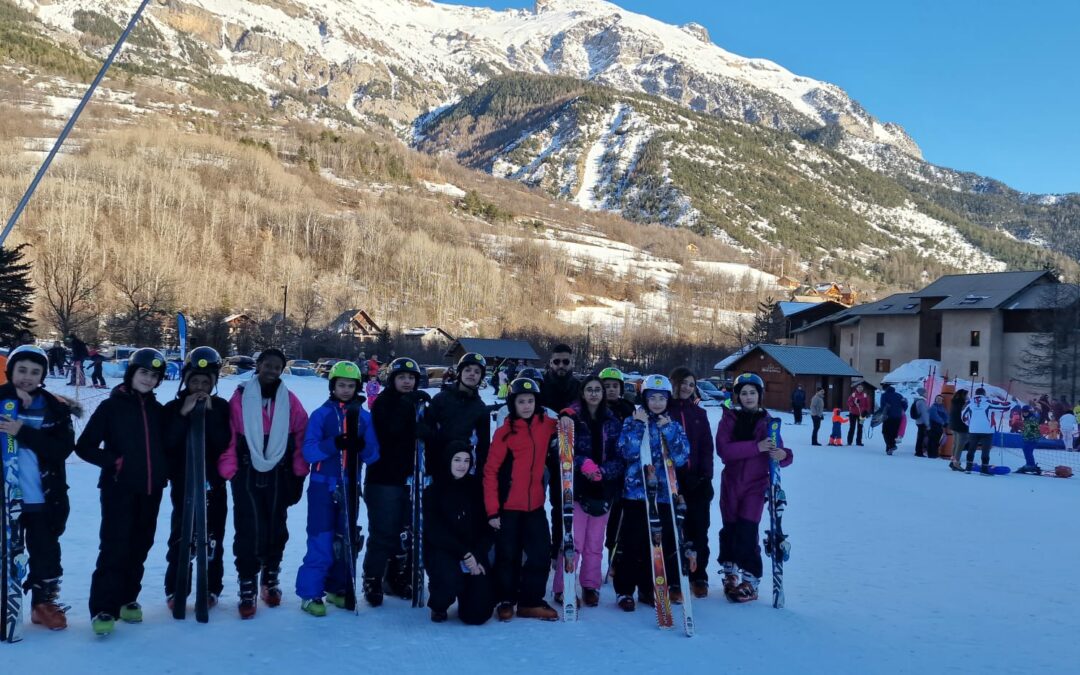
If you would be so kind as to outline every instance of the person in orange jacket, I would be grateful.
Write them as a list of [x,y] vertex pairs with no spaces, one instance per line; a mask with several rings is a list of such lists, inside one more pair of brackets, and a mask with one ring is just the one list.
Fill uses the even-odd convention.
[[495,433],[483,471],[484,501],[489,523],[496,532],[496,562],[494,570],[498,601],[497,616],[500,621],[510,621],[516,604],[518,617],[556,620],[559,614],[543,600],[547,585],[550,560],[550,531],[545,509],[546,493],[543,480],[547,460],[557,452],[556,421],[544,414],[537,401],[540,385],[532,379],[518,378],[511,383],[507,401],[509,414],[505,422]]
[[842,425],[849,420],[841,412],[840,408],[834,408],[832,419],[832,428],[830,436],[829,444],[833,446],[842,446]]

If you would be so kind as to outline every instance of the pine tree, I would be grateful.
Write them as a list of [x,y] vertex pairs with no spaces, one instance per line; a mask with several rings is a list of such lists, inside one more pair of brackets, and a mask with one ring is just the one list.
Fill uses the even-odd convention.
[[12,248],[0,248],[0,344],[9,345],[14,344],[15,336],[20,330],[32,327],[33,323],[30,314],[32,307],[31,265],[23,260],[25,244]]

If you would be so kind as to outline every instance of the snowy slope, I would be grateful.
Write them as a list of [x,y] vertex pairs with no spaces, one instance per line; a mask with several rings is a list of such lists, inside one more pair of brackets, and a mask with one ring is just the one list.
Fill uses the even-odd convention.
[[[783,414],[785,444],[796,451],[796,463],[783,474],[789,502],[784,525],[791,538],[793,556],[785,568],[787,609],[774,611],[767,601],[769,580],[762,582],[762,600],[749,606],[731,605],[720,597],[715,563],[711,561],[713,596],[694,605],[699,635],[692,639],[657,629],[650,611],[627,614],[614,608],[611,587],[603,588],[601,607],[585,611],[575,625],[519,620],[469,629],[455,622],[431,625],[427,612],[390,598],[378,611],[363,606],[359,616],[332,609],[324,620],[303,615],[291,591],[279,609],[260,608],[254,620],[241,623],[235,611],[235,586],[228,554],[225,597],[207,625],[172,620],[161,593],[169,510],[160,513],[157,542],[148,562],[142,599],[146,618],[142,625],[122,625],[105,641],[92,637],[85,604],[96,552],[98,522],[96,469],[74,458],[68,463],[72,513],[64,539],[64,599],[72,605],[69,630],[55,635],[29,625],[24,643],[0,646],[2,672],[157,673],[283,673],[339,671],[441,673],[482,670],[499,673],[550,673],[557,669],[552,650],[560,644],[575,672],[701,672],[704,664],[714,663],[716,672],[763,673],[968,673],[1067,672],[1080,656],[1074,601],[1080,586],[1074,565],[1080,553],[1078,539],[1058,534],[1075,530],[1076,481],[1022,476],[986,478],[947,471],[945,462],[913,458],[910,433],[896,456],[885,457],[878,435],[864,448],[808,448],[809,425],[790,426],[790,415]],[[302,556],[305,502],[293,509],[282,582],[289,591]],[[310,411],[324,399],[325,379],[286,378]],[[220,392],[227,398],[238,380],[226,378]],[[177,384],[165,383],[159,396],[169,398]],[[713,504],[713,547],[719,515]],[[718,421],[716,408],[708,410],[713,425]]]

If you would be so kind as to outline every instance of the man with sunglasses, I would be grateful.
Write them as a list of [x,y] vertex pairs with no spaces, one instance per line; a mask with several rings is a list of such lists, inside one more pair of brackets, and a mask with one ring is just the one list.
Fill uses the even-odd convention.
[[[557,415],[580,399],[580,383],[573,375],[574,357],[571,349],[567,344],[560,343],[553,348],[549,360],[549,364],[540,387],[539,403]],[[549,479],[549,499],[555,513],[561,508],[561,484],[558,478],[559,474],[558,457],[553,455],[548,461]],[[561,518],[551,518],[552,542],[552,561],[556,560],[562,545],[563,530]]]

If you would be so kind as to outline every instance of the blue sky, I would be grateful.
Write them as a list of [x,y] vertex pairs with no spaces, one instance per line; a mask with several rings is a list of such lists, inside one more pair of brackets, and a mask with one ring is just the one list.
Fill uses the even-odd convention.
[[[1080,0],[903,0],[896,2],[829,0],[814,3],[803,0],[690,0],[659,2],[655,0],[619,0],[614,4],[674,24],[695,21],[707,27],[715,44],[740,55],[771,59],[795,73],[838,84],[880,120],[900,123],[918,143],[927,161],[996,178],[1028,192],[1080,192]],[[533,0],[448,0],[459,4],[503,8],[532,8]]]

